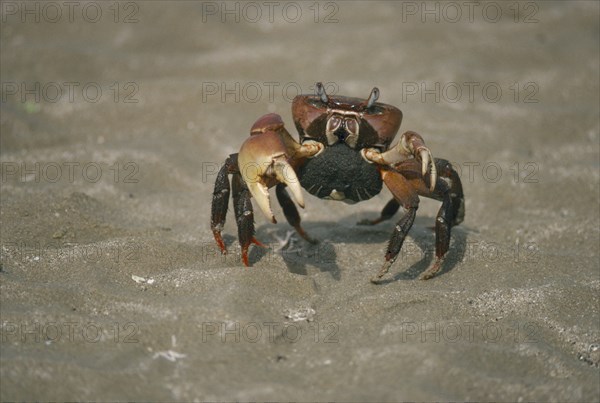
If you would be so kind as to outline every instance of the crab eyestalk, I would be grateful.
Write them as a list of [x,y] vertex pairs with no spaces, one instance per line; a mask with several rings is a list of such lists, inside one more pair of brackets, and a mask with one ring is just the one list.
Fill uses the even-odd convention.
[[367,101],[366,106],[367,109],[372,107],[374,103],[378,100],[379,96],[380,93],[378,88],[376,87],[375,86],[372,90],[370,95]]
[[317,82],[316,85],[316,93],[319,97],[322,102],[326,104],[329,102],[329,99],[325,91],[325,89],[322,83],[321,82]]

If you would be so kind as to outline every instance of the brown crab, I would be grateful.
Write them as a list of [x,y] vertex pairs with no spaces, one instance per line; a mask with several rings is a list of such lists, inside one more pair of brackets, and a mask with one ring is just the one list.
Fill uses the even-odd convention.
[[465,212],[462,186],[458,174],[447,160],[433,158],[420,135],[411,131],[405,132],[395,146],[391,144],[401,124],[402,112],[393,106],[377,102],[379,90],[374,87],[367,100],[342,96],[328,96],[322,84],[316,83],[316,95],[299,95],[293,100],[292,109],[294,122],[299,133],[299,143],[291,137],[279,115],[269,114],[260,117],[251,128],[250,137],[243,143],[239,152],[228,157],[218,174],[213,194],[211,224],[214,237],[223,254],[227,252],[221,234],[226,217],[230,193],[230,184],[228,175],[232,174],[233,203],[244,265],[249,266],[248,250],[251,243],[263,246],[254,236],[254,220],[251,197],[254,197],[259,207],[271,222],[276,223],[270,204],[269,188],[275,186],[277,198],[290,225],[308,242],[316,243],[302,228],[298,211],[285,188],[289,187],[297,204],[305,207],[301,187],[317,197],[351,203],[367,200],[378,194],[384,183],[394,196],[383,209],[378,219],[360,221],[360,225],[373,225],[391,218],[401,206],[406,210],[395,227],[388,245],[383,266],[371,281],[376,282],[387,272],[397,257],[415,218],[420,195],[442,201],[435,223],[436,245],[436,260],[420,277],[427,280],[436,274],[449,248],[451,228],[463,221]]

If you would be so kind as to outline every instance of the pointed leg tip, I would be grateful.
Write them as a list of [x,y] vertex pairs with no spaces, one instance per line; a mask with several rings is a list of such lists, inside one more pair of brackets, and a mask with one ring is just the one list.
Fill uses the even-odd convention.
[[375,284],[378,284],[381,280],[381,279],[389,270],[393,262],[392,260],[388,260],[386,259],[379,272],[375,276],[371,278],[371,282]]
[[220,250],[223,255],[227,254],[227,250],[223,240],[219,232],[217,232],[213,231],[214,237],[217,244]]
[[242,260],[244,264],[246,267],[250,267],[249,259],[248,256],[248,252],[247,248],[242,250]]
[[437,258],[435,262],[424,272],[419,276],[419,280],[429,280],[435,277],[439,272],[441,268],[442,264],[444,260],[444,257],[440,258]]
[[225,245],[223,243],[219,243],[221,244],[218,244],[218,246],[222,255],[226,255],[227,254],[227,250]]
[[242,260],[244,264],[246,267],[250,267],[249,256],[248,257],[250,245],[254,244],[260,247],[267,248],[269,247],[258,240],[254,237],[252,237],[250,241],[247,245],[242,245]]
[[377,276],[375,276],[371,278],[370,281],[372,284],[379,285],[381,284],[381,277]]
[[305,240],[311,244],[318,244],[319,242],[318,240],[313,238],[309,236],[303,228],[298,224],[299,225],[294,226],[295,229],[298,234]]

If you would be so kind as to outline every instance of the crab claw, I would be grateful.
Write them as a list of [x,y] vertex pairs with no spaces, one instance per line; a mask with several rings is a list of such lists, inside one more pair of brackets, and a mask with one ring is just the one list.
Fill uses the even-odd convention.
[[277,145],[274,137],[274,133],[270,132],[251,138],[243,145],[238,158],[241,174],[249,189],[252,195],[265,215],[271,222],[276,223],[276,220],[271,209],[268,188],[279,182],[284,183],[289,187],[297,204],[304,208],[304,202],[299,180],[294,170],[287,160],[288,157],[279,149],[273,146]]
[[252,126],[251,135],[243,144],[238,155],[238,163],[241,175],[260,208],[271,222],[277,223],[271,208],[268,189],[278,183],[285,183],[290,189],[297,204],[304,208],[304,202],[300,182],[293,167],[289,164],[291,159],[302,146],[295,142],[283,127],[283,123],[279,115],[271,114],[262,117]]
[[429,168],[430,172],[430,191],[434,190],[437,178],[437,173],[435,164],[432,162],[434,161],[432,155],[430,151],[427,147],[420,147],[417,152],[420,156],[422,167],[422,176],[425,177]]
[[388,165],[392,166],[408,159],[413,158],[421,162],[423,179],[429,170],[430,182],[429,188],[431,192],[434,190],[437,178],[437,172],[433,157],[430,151],[426,146],[422,137],[416,132],[409,131],[403,133],[397,145],[382,153],[376,149],[372,148],[365,148],[361,150],[362,157],[368,162],[383,165]]
[[434,190],[437,178],[437,171],[435,166],[433,157],[429,149],[425,145],[424,141],[420,135],[415,132],[409,131],[402,134],[399,144],[398,145],[399,150],[402,154],[411,155],[416,159],[421,161],[422,171],[422,175],[424,178],[429,170],[430,173],[430,191]]

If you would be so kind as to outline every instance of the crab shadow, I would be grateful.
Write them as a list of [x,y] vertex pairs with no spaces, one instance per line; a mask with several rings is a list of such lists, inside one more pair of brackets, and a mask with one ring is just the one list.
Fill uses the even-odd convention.
[[[315,267],[322,272],[327,272],[336,280],[341,280],[342,270],[337,262],[345,258],[341,255],[350,253],[353,258],[352,244],[383,244],[380,253],[372,257],[375,262],[383,264],[385,249],[401,213],[389,220],[374,226],[357,225],[358,218],[362,218],[363,214],[352,214],[336,221],[303,221],[302,224],[307,233],[318,240],[318,244],[312,244],[299,237],[292,227],[285,222],[276,225],[266,224],[257,228],[256,235],[261,241],[272,240],[276,241],[268,243],[269,248],[252,248],[249,258],[253,262],[268,261],[278,255],[285,263],[289,272],[302,275],[308,275],[308,267]],[[435,217],[417,217],[389,274],[377,284],[384,284],[402,280],[413,280],[430,267],[435,258],[435,232],[431,226],[435,221]],[[464,258],[467,242],[467,230],[458,226],[452,229],[450,248],[436,278],[452,270]],[[418,255],[419,260],[403,271],[403,261]],[[377,213],[367,212],[364,216],[377,217]],[[378,269],[371,274],[377,273]]]

